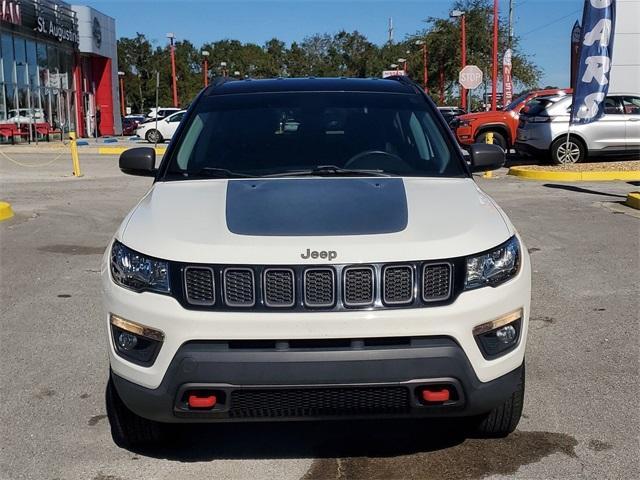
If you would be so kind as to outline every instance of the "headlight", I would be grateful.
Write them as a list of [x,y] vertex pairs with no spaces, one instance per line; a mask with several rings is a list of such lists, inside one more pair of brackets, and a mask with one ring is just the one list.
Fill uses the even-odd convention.
[[111,272],[114,282],[119,285],[137,291],[142,291],[146,290],[160,292],[164,293],[169,292],[168,262],[147,257],[128,248],[119,242],[115,241],[112,248],[111,255]]
[[465,285],[465,289],[471,289],[486,286],[496,286],[506,281],[515,276],[519,269],[521,257],[520,250],[520,245],[515,235],[505,243],[488,253],[477,256],[467,258],[467,269]]

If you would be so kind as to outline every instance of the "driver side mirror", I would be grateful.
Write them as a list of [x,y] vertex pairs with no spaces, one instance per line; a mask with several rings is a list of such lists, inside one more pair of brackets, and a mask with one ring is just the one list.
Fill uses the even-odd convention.
[[503,167],[506,159],[504,150],[498,145],[482,143],[471,144],[469,151],[470,155],[470,168],[473,173],[495,170]]
[[155,176],[156,172],[155,166],[156,156],[154,148],[146,147],[140,147],[127,150],[120,155],[119,162],[119,167],[123,173],[138,176]]

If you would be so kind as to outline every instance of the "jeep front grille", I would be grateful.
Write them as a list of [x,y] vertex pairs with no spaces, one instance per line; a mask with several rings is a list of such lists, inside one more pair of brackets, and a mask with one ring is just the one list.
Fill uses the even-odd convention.
[[423,300],[426,302],[442,301],[450,297],[451,291],[451,265],[447,263],[441,263],[439,264],[428,264],[424,266],[423,273]]
[[289,269],[266,269],[264,273],[264,300],[266,305],[270,307],[292,307],[295,303],[295,283],[293,270]]
[[254,274],[252,269],[248,268],[229,268],[224,271],[224,295],[225,303],[230,306],[241,307],[251,307],[255,305],[255,297]]
[[349,307],[366,306],[373,304],[375,296],[374,271],[372,267],[347,267],[344,272],[344,304]]
[[411,303],[414,296],[414,281],[413,268],[410,266],[388,266],[383,269],[383,299],[385,304],[394,305]]
[[171,291],[186,308],[231,311],[246,308],[265,311],[280,309],[284,311],[317,310],[416,308],[447,304],[453,301],[462,288],[461,281],[455,282],[453,278],[464,279],[465,260],[461,258],[449,261],[431,262],[408,262],[401,264],[372,264],[307,266],[303,265],[278,266],[244,265],[199,265],[177,264],[172,266]]
[[335,301],[335,274],[333,269],[327,268],[320,269],[309,269],[304,272],[304,305],[311,307],[330,307],[334,305]]
[[185,270],[185,289],[187,301],[192,304],[197,305],[212,305],[215,303],[214,272],[212,268],[208,267],[187,267]]

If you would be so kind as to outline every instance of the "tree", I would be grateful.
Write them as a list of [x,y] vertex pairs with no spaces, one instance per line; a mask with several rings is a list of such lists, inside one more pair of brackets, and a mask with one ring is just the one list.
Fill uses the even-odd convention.
[[[439,97],[442,88],[442,97],[454,101],[458,91],[457,79],[460,68],[460,28],[458,19],[428,18],[426,28],[400,42],[388,42],[380,46],[375,45],[359,32],[340,31],[334,34],[316,34],[306,37],[300,42],[294,42],[288,47],[277,38],[270,39],[263,45],[228,39],[207,43],[198,48],[186,39],[175,43],[176,66],[179,100],[185,107],[203,86],[203,61],[201,49],[210,52],[208,77],[218,77],[224,74],[233,75],[237,71],[240,77],[263,78],[286,76],[292,77],[319,76],[378,77],[401,57],[408,60],[408,74],[421,82],[423,74],[422,48],[414,44],[417,39],[426,41],[429,54],[429,90],[435,97]],[[169,46],[155,47],[142,33],[133,38],[121,38],[118,42],[119,69],[125,72],[126,102],[135,111],[143,112],[155,103],[155,74],[160,73],[159,97],[161,105],[172,105],[170,54]],[[456,0],[451,8],[466,11],[467,39],[467,63],[478,65],[485,73],[486,78],[490,76],[492,59],[492,6],[489,0]],[[521,51],[519,39],[515,37],[512,43],[512,74],[516,84],[514,90],[536,87],[542,72],[529,57]],[[508,42],[507,26],[500,22],[499,58],[502,58]]]
[[[461,64],[461,31],[458,19],[446,19],[430,17],[427,21],[429,27],[410,37],[411,43],[420,38],[427,42],[429,53],[429,87],[432,92],[440,90],[440,72],[443,71],[445,95],[457,89],[457,79]],[[476,64],[485,74],[488,79],[492,68],[493,8],[489,0],[457,0],[451,8],[465,11],[467,50],[467,64]],[[517,88],[533,88],[537,86],[541,72],[528,56],[519,50],[519,37],[514,36],[512,43],[512,76]],[[508,47],[508,27],[502,20],[499,24],[499,48],[498,59],[500,64],[505,51]],[[415,66],[409,73],[414,76],[419,74]]]

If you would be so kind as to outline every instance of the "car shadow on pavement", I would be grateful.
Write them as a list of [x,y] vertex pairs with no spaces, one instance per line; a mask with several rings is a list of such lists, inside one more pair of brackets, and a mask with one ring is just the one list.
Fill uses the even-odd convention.
[[143,456],[186,462],[193,462],[223,459],[322,458],[361,457],[391,457],[446,449],[464,442],[466,437],[463,430],[451,421],[425,420],[361,420],[357,421],[273,422],[180,425],[172,426],[168,441],[161,446],[133,450]]
[[507,154],[504,166],[506,168],[517,166],[534,165],[541,165],[545,163],[545,161],[541,159],[532,157],[528,157],[520,156],[516,154]]
[[543,184],[543,187],[554,189],[558,189],[570,191],[578,193],[582,193],[620,198],[625,199],[626,195],[608,193],[576,186],[572,185],[556,184]]

